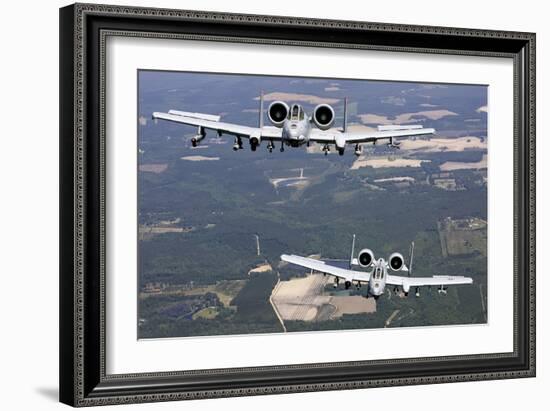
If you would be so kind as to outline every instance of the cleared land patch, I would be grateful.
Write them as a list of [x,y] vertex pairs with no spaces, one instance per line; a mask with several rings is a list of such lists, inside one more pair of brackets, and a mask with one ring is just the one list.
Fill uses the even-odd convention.
[[[224,280],[217,283],[205,286],[194,287],[182,286],[171,286],[162,290],[161,295],[175,295],[186,296],[201,295],[209,293],[213,293],[217,295],[222,304],[226,307],[230,307],[232,301],[246,284],[247,280]],[[148,293],[140,293],[140,297],[146,297]]]
[[279,188],[279,186],[299,188],[305,188],[309,183],[309,177],[304,177],[303,172],[303,168],[295,170],[300,172],[299,176],[294,177],[274,178],[268,179],[275,189]]
[[139,165],[139,171],[144,172],[149,172],[158,174],[164,172],[168,168],[168,164],[163,163],[161,164],[143,164]]
[[406,139],[400,140],[400,148],[403,150],[412,150],[426,152],[462,151],[467,150],[487,150],[487,141],[478,137],[470,136],[464,137],[448,138],[414,139],[416,140]]
[[216,317],[219,313],[215,307],[207,307],[195,313],[192,318],[195,319],[201,318],[206,319],[212,319]]
[[345,314],[351,314],[372,313],[376,312],[376,303],[374,298],[367,299],[362,296],[332,296],[330,300],[330,304],[336,306],[336,311],[330,318],[336,318],[340,317]]
[[374,299],[367,299],[361,296],[332,296],[324,294],[324,289],[326,285],[332,281],[330,276],[325,276],[321,274],[312,274],[305,277],[292,279],[287,281],[279,281],[272,293],[271,299],[282,319],[286,321],[323,321],[340,317],[345,314],[349,314],[372,313],[376,311],[376,303]]
[[445,109],[441,110],[430,110],[398,114],[393,120],[386,116],[374,114],[359,114],[358,116],[364,124],[375,124],[388,125],[393,124],[400,125],[405,123],[419,121],[414,119],[417,117],[425,117],[435,121],[447,116],[455,116],[459,114]]
[[482,169],[487,168],[487,156],[485,153],[482,158],[479,162],[453,162],[451,161],[443,163],[439,168],[443,171],[449,171],[469,169]]
[[269,272],[273,271],[272,267],[269,263],[265,263],[265,264],[258,265],[258,266],[252,269],[248,272],[248,275],[251,275],[253,273],[260,273]]
[[[323,104],[321,103],[329,104],[333,104],[337,103],[341,99],[335,98],[326,98],[313,95],[293,93],[276,92],[272,92],[264,95],[264,101],[275,101],[279,100],[286,101],[295,101],[304,102],[312,104]],[[259,97],[256,97],[255,100],[259,100]]]
[[381,168],[402,167],[420,167],[423,162],[429,162],[430,160],[411,159],[403,158],[389,159],[386,157],[380,157],[370,158],[366,156],[362,155],[355,160],[352,165],[350,169],[355,170],[365,167]]
[[438,228],[443,257],[450,255],[467,255],[477,252],[485,256],[487,255],[487,223],[483,219],[476,218],[453,220],[450,217],[438,222]]
[[195,156],[187,156],[181,157],[182,160],[193,161],[215,161],[221,159],[218,157],[209,157],[197,155]]
[[408,176],[405,176],[401,177],[395,177],[376,179],[374,181],[375,183],[394,182],[415,182],[415,179],[412,177]]

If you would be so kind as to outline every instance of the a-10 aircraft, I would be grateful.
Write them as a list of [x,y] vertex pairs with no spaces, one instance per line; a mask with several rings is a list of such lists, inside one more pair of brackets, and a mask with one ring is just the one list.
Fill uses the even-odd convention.
[[[397,294],[400,286],[407,297],[411,287],[415,287],[415,296],[420,297],[420,286],[437,286],[439,294],[447,294],[447,285],[473,284],[471,277],[455,276],[411,277],[414,248],[414,242],[411,243],[409,267],[406,266],[402,255],[396,252],[390,255],[387,261],[383,258],[375,259],[373,252],[369,249],[362,249],[354,259],[355,234],[352,243],[352,250],[348,269],[335,266],[320,260],[294,255],[281,254],[281,260],[296,265],[315,271],[335,276],[334,288],[338,287],[340,279],[344,281],[345,288],[349,289],[353,284],[359,289],[364,283],[368,286],[367,299],[369,295],[377,299],[384,293],[386,286],[393,286],[393,291]],[[371,270],[363,271],[352,270],[352,266],[359,266]],[[404,272],[408,275],[400,275],[390,274],[389,269],[393,272]]]
[[351,132],[347,130],[347,99],[344,100],[344,120],[342,129],[332,129],[335,117],[335,110],[329,104],[320,104],[315,107],[310,118],[305,112],[303,107],[298,104],[287,105],[284,101],[275,101],[270,104],[267,111],[268,117],[273,126],[264,126],[264,105],[263,92],[260,96],[259,123],[258,128],[219,121],[221,117],[217,115],[170,110],[166,113],[160,112],[154,112],[151,118],[175,122],[197,127],[197,133],[191,140],[193,147],[206,137],[206,129],[215,130],[220,138],[224,134],[235,136],[233,150],[243,149],[243,137],[249,140],[251,150],[255,151],[262,141],[267,141],[267,148],[271,153],[275,146],[275,142],[280,142],[280,151],[284,152],[284,146],[297,147],[304,145],[309,146],[310,142],[320,143],[326,156],[330,150],[330,146],[334,145],[340,156],[344,154],[345,146],[349,144],[355,145],[355,155],[361,155],[361,143],[370,143],[375,144],[379,141],[386,141],[389,147],[398,148],[399,143],[393,140],[397,138],[434,134],[435,130],[431,128],[424,128],[420,125],[380,125],[374,132]]

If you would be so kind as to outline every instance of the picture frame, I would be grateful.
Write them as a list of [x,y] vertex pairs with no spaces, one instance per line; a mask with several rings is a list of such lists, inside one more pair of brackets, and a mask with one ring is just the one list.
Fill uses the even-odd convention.
[[[315,391],[531,377],[535,374],[535,33],[328,20],[85,4],[74,4],[60,10],[60,401],[73,406],[84,406]],[[513,170],[514,213],[513,223],[513,351],[506,352],[393,359],[362,360],[360,353],[354,361],[292,364],[234,368],[188,369],[154,372],[108,374],[106,366],[107,347],[106,260],[109,252],[105,242],[109,218],[106,214],[106,125],[105,93],[108,81],[105,63],[106,39],[110,36],[177,39],[234,44],[264,44],[291,47],[315,47],[344,50],[362,50],[454,56],[478,56],[513,60]]]

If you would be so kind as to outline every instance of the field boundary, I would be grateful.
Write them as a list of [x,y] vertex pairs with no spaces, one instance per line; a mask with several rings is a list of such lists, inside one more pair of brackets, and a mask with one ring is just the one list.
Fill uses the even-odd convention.
[[275,303],[273,301],[273,295],[276,294],[281,282],[279,272],[277,272],[277,282],[270,295],[269,300],[270,303],[282,327],[284,332],[286,333],[287,331],[284,321],[277,308]]

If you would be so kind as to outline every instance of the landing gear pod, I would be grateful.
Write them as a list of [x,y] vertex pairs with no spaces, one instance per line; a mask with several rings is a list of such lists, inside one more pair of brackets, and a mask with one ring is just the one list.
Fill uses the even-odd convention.
[[261,140],[261,136],[251,136],[249,139],[250,147],[252,151],[256,151],[256,149],[260,144]]
[[205,138],[206,134],[206,132],[203,127],[199,126],[197,130],[197,135],[193,136],[191,140],[192,147],[197,147],[198,143]]

